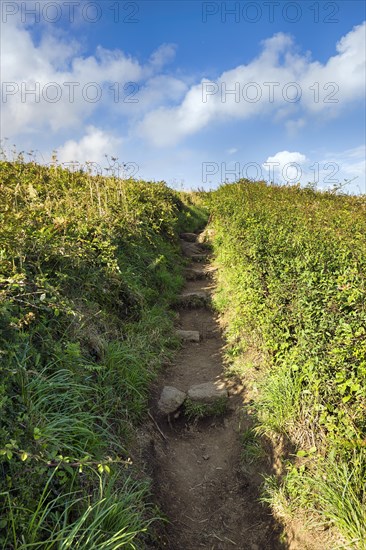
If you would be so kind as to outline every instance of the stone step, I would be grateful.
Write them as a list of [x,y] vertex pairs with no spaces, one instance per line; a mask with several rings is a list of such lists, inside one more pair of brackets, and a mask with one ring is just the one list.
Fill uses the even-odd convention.
[[199,245],[181,240],[181,247],[183,255],[190,258],[194,255],[201,254],[202,254],[202,249]]
[[190,268],[186,268],[184,274],[185,272],[185,277],[187,281],[201,280],[207,278],[209,275],[208,271],[204,269]]
[[207,254],[196,253],[194,254],[193,254],[189,257],[191,258],[193,262],[203,262],[207,261],[209,257]]
[[177,304],[184,307],[193,307],[191,308],[200,307],[204,307],[210,305],[211,299],[210,295],[204,291],[197,291],[193,292],[184,292],[179,296],[177,300]]
[[176,335],[184,341],[191,342],[199,342],[200,340],[200,334],[198,331],[192,330],[176,330]]
[[194,243],[197,241],[197,237],[199,237],[194,233],[186,232],[180,234],[180,238],[185,241],[189,242]]
[[218,401],[228,398],[228,394],[227,390],[222,382],[208,382],[204,383],[191,386],[188,392],[188,397],[192,402],[196,403],[209,404],[213,404]]
[[200,232],[197,236],[197,242],[202,243],[211,243],[215,235],[215,233],[213,229],[209,229],[207,227],[204,231]]

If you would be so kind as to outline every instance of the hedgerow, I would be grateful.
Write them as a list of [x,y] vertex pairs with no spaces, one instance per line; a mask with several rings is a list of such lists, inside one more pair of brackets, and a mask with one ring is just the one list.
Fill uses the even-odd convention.
[[297,450],[297,458],[290,460],[287,475],[274,487],[273,482],[268,483],[271,503],[278,502],[279,491],[283,496],[282,502],[290,511],[300,506],[311,509],[336,526],[348,542],[359,548],[365,548],[366,534],[366,453],[366,295],[366,201],[364,196],[349,196],[294,186],[277,186],[243,180],[237,183],[223,185],[208,197],[214,233],[214,247],[219,268],[216,305],[225,316],[230,358],[235,357],[236,369],[254,348],[261,358],[262,374],[258,397],[255,404],[259,424],[257,431],[267,434],[283,434]]

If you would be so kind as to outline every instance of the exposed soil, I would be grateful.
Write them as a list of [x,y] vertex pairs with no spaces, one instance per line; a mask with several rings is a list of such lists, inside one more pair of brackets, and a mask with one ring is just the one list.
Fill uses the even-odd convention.
[[[221,380],[223,375],[222,351],[224,346],[218,322],[210,308],[201,306],[193,309],[179,308],[179,328],[186,330],[199,330],[201,337],[200,343],[184,343],[173,365],[165,369],[158,381],[152,396],[151,411],[155,424],[155,433],[149,452],[150,467],[154,482],[154,490],[160,507],[169,521],[157,547],[169,550],[195,550],[202,548],[209,550],[244,549],[252,550],[279,549],[288,547],[280,542],[281,529],[271,515],[269,508],[258,502],[261,476],[249,474],[243,467],[240,433],[250,423],[243,412],[242,398],[231,389],[228,410],[223,416],[188,421],[184,416],[169,421],[158,412],[157,404],[162,388],[167,384],[186,392],[193,384]],[[212,291],[212,280],[207,277],[187,282],[184,292]],[[184,242],[182,248],[185,255],[195,258],[204,251],[197,245]],[[201,261],[192,263],[192,267],[201,271],[207,270],[207,263]]]

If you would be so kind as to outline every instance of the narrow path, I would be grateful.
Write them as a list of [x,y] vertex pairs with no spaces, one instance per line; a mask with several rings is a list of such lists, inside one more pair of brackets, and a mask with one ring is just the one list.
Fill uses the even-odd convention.
[[[189,421],[183,414],[176,419],[166,419],[159,411],[157,403],[163,386],[173,386],[185,392],[194,384],[223,381],[222,349],[224,345],[217,320],[213,311],[201,302],[199,307],[183,306],[179,308],[179,329],[200,331],[200,342],[185,342],[176,358],[174,365],[165,369],[158,381],[151,409],[155,421],[162,432],[154,437],[153,470],[154,483],[159,505],[170,521],[158,547],[170,550],[234,550],[276,550],[284,547],[279,541],[279,530],[268,509],[258,502],[258,485],[260,476],[252,476],[245,472],[242,466],[240,433],[247,422],[242,411],[242,401],[239,395],[229,395],[228,411],[222,416]],[[209,273],[209,263],[201,258],[205,252],[201,245],[182,240],[182,250],[185,255],[199,261],[192,261],[193,270],[187,269],[188,279],[182,297],[195,293],[212,293],[213,283]],[[192,236],[187,235],[185,239],[192,240]]]

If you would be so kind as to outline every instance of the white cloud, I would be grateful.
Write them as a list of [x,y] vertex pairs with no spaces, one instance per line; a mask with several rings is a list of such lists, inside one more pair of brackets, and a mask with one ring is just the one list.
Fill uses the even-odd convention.
[[302,116],[301,118],[293,120],[288,120],[285,124],[287,130],[290,136],[298,135],[298,131],[306,126],[306,121]]
[[292,133],[306,124],[304,116],[322,112],[327,116],[336,116],[348,104],[363,97],[365,76],[365,23],[355,27],[336,44],[337,53],[324,64],[316,61],[312,62],[308,54],[302,55],[297,54],[293,40],[287,35],[280,33],[263,42],[263,49],[259,56],[246,65],[241,65],[224,73],[214,82],[202,79],[200,83],[192,86],[186,94],[180,105],[173,107],[162,107],[147,114],[138,127],[138,133],[156,146],[167,146],[176,144],[185,137],[194,134],[216,120],[244,119],[267,114],[278,120],[283,119]]
[[[99,46],[92,56],[82,55],[80,43],[47,26],[39,43],[35,43],[28,28],[12,20],[2,27],[3,107],[1,131],[3,136],[14,138],[20,134],[75,129],[89,122],[101,106],[129,120],[136,136],[145,138],[155,146],[170,146],[199,131],[213,122],[267,115],[285,126],[291,136],[304,127],[310,115],[322,113],[335,117],[346,104],[364,95],[365,24],[355,27],[336,44],[336,54],[325,63],[310,60],[309,54],[299,55],[292,38],[284,33],[279,33],[263,41],[261,53],[249,63],[224,72],[215,82],[204,79],[189,88],[184,80],[164,73],[164,66],[174,58],[176,46],[172,44],[163,44],[153,53],[146,65],[118,50],[111,51]],[[122,87],[129,82],[139,83],[135,104],[120,98],[128,93]],[[111,84],[117,82],[121,88],[117,99]],[[299,102],[291,102],[298,94]]]
[[335,153],[329,153],[324,156],[319,155],[317,158],[313,153],[310,158],[299,152],[281,151],[270,157],[261,165],[264,170],[264,179],[267,181],[273,181],[280,184],[287,183],[297,183],[306,184],[310,182],[315,183],[319,189],[329,189],[342,184],[346,181],[352,180],[351,184],[346,185],[345,189],[354,193],[366,193],[366,176],[365,145]]
[[[336,45],[337,55],[330,57],[328,61],[323,65],[318,62],[310,63],[307,71],[302,80],[304,88],[312,86],[313,95],[309,97],[306,103],[307,108],[311,111],[318,112],[324,109],[332,110],[353,100],[363,98],[365,87],[365,79],[366,23],[357,26],[340,40]],[[316,101],[317,97],[317,87],[313,83],[319,83],[319,101]]]
[[[62,39],[48,35],[43,38],[37,47],[26,29],[3,24],[2,43],[2,93],[3,110],[1,131],[3,135],[8,137],[23,133],[35,133],[47,129],[55,132],[68,128],[76,128],[95,112],[102,101],[106,99],[106,83],[136,81],[141,77],[143,70],[137,61],[130,58],[120,51],[109,51],[99,47],[94,56],[83,57],[79,55],[79,45],[75,43],[65,43]],[[109,101],[113,104],[113,95],[109,91]]]
[[323,187],[330,187],[335,184],[345,183],[345,180],[351,182],[345,186],[345,190],[352,192],[366,194],[366,145],[361,145],[357,147],[336,153],[329,153],[325,156],[320,164],[321,168],[319,181],[323,183]]
[[168,44],[164,43],[151,55],[150,60],[150,65],[156,69],[161,70],[165,65],[173,60],[175,56],[176,50],[176,44]]
[[[102,106],[128,119],[166,102],[180,100],[187,89],[183,81],[160,73],[164,69],[164,65],[172,60],[175,54],[175,45],[164,44],[155,51],[145,65],[120,50],[109,50],[98,45],[93,55],[83,56],[81,44],[51,27],[46,26],[38,45],[34,40],[29,28],[10,18],[7,23],[2,25],[1,41],[2,61],[2,108],[1,135],[15,139],[18,134],[35,133],[45,131],[58,132],[64,129],[76,129],[89,121]],[[123,87],[130,82],[134,83],[137,103],[130,102],[133,90]]]
[[279,178],[283,181],[295,182],[300,181],[303,171],[303,166],[307,160],[306,156],[299,152],[290,152],[285,150],[277,153],[273,156],[268,157],[262,166],[268,173],[268,180],[275,181]]
[[122,139],[116,137],[93,126],[89,126],[86,130],[86,134],[78,141],[73,140],[69,140],[64,144],[58,148],[58,160],[63,163],[77,162],[83,165],[87,162],[92,162],[97,164],[103,169],[107,164],[105,157],[106,154],[110,157],[118,157],[118,153],[121,147]]
[[[118,156],[123,144],[123,155],[144,165],[146,178],[151,168],[156,177],[166,173],[175,177],[190,170],[196,180],[200,182],[202,158],[208,158],[210,143],[204,143],[202,148],[198,147],[193,162],[176,158],[182,148],[172,149],[168,161],[164,149],[156,152],[155,146],[172,146],[212,124],[256,117],[266,123],[270,118],[285,128],[290,136],[298,134],[316,117],[317,121],[329,116],[337,116],[343,108],[362,97],[364,92],[364,44],[365,24],[355,27],[337,43],[333,56],[324,62],[312,59],[308,53],[300,54],[293,38],[281,32],[262,42],[260,53],[249,62],[224,72],[213,82],[201,77],[182,77],[174,69],[165,68],[174,58],[176,45],[162,44],[144,63],[120,50],[110,50],[100,46],[86,56],[81,38],[72,39],[53,25],[40,25],[37,29],[40,34],[40,40],[33,38],[32,28],[10,19],[2,28],[2,82],[11,83],[19,89],[2,100],[1,134],[10,138],[14,144],[26,141],[29,148],[58,145],[60,161],[89,160],[105,165],[104,154]],[[343,167],[336,176],[351,178],[358,174],[360,183],[364,182],[364,159],[357,149],[320,157],[319,181],[327,180],[332,171],[324,165],[334,162]],[[298,163],[302,171],[302,182],[310,181],[315,178],[311,167],[315,161],[298,152],[282,151],[276,153],[270,156],[283,167],[289,162]],[[116,102],[110,84],[117,82],[123,84],[136,81],[139,85],[136,103]],[[80,93],[86,85],[95,82],[102,88],[102,100],[95,102],[89,101]],[[62,97],[55,103],[44,98],[42,93],[52,81],[62,88]],[[29,88],[39,83],[39,103],[29,94],[23,98],[20,92],[22,83]],[[302,93],[300,102],[292,103],[283,99],[285,91],[290,97],[297,89],[291,82],[299,86]],[[224,139],[221,148],[227,155],[234,155],[239,151]],[[70,100],[68,82],[77,83],[74,102]],[[130,127],[130,133],[121,140],[115,136]],[[331,81],[339,86],[338,92],[330,87],[323,89]],[[324,102],[332,98],[332,91],[338,103]],[[240,96],[236,102],[232,89]],[[258,101],[252,100],[256,93],[260,94]],[[102,125],[114,128],[106,132]],[[246,154],[243,142],[239,149]],[[319,102],[313,101],[319,91]],[[256,82],[258,87],[245,85]],[[285,181],[279,171],[279,181]],[[290,168],[288,176],[294,175]]]
[[131,112],[129,115],[136,114],[136,116],[140,116],[157,107],[162,104],[168,105],[171,103],[175,104],[177,101],[181,101],[188,89],[187,85],[181,80],[172,76],[163,74],[161,75],[152,76],[144,85],[140,86],[137,97],[138,102],[133,105],[133,109],[134,113]]

